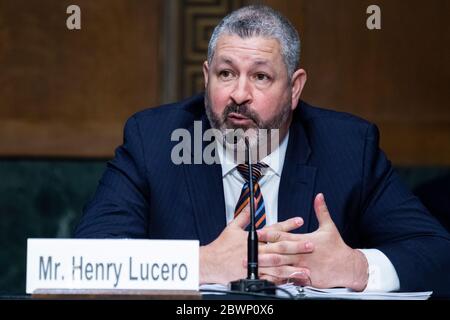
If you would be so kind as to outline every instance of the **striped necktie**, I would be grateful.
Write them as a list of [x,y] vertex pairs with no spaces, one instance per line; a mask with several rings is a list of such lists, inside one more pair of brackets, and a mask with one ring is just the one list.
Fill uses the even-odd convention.
[[[263,170],[269,166],[263,163],[257,163],[252,166],[252,171],[254,187],[255,207],[255,225],[257,229],[264,227],[266,223],[266,215],[263,198],[261,192],[260,186],[258,182],[263,175]],[[234,216],[236,218],[249,203],[250,199],[249,176],[249,168],[248,164],[241,164],[236,167],[243,178],[244,178],[245,182],[242,188],[241,194],[236,206]]]

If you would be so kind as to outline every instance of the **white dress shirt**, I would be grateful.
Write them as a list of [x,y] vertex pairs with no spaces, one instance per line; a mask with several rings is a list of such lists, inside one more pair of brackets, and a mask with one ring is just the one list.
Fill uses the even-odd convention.
[[[269,166],[265,174],[259,181],[266,211],[266,226],[278,223],[278,194],[282,171],[289,138],[289,132],[278,148],[260,161]],[[369,267],[369,273],[368,282],[365,291],[393,291],[399,289],[399,279],[395,269],[390,261],[380,250],[374,249],[359,249],[366,256]],[[243,185],[246,182],[237,169],[237,165],[231,157],[220,147],[217,148],[219,158],[221,163],[227,224],[233,220],[234,216],[235,206],[239,199]]]

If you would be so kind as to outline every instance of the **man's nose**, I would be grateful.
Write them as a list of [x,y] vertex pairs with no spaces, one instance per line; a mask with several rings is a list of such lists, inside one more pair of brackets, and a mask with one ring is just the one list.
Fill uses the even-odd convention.
[[248,80],[243,77],[241,77],[237,82],[234,89],[231,94],[231,98],[235,104],[239,105],[250,104],[252,100],[252,97],[250,84]]

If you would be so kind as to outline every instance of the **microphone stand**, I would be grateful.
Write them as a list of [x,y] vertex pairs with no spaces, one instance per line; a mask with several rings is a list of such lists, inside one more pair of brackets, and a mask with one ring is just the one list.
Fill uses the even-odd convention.
[[247,269],[247,278],[234,281],[230,283],[230,288],[232,291],[247,292],[257,292],[275,295],[276,291],[276,287],[274,283],[266,280],[259,279],[258,272],[258,236],[256,231],[255,220],[254,188],[253,177],[253,172],[251,154],[248,138],[245,136],[246,154],[246,159],[248,160],[249,170],[249,182],[250,204],[250,213],[251,217],[250,222],[250,230],[248,234],[248,239],[247,244],[248,248],[247,253],[248,258]]

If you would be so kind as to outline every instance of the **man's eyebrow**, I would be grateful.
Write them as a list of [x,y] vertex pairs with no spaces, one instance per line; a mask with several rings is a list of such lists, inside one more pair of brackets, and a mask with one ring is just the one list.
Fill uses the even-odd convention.
[[252,64],[257,65],[270,65],[269,61],[267,60],[257,60]]
[[[231,65],[233,65],[233,59],[229,57],[221,56],[218,60],[219,63],[223,63]],[[271,65],[269,61],[270,60],[262,59],[258,59],[251,64],[254,65],[258,66],[262,65],[266,65],[269,66]]]
[[231,65],[233,65],[233,60],[231,58],[222,56],[220,57],[219,58],[219,63],[225,63]]

